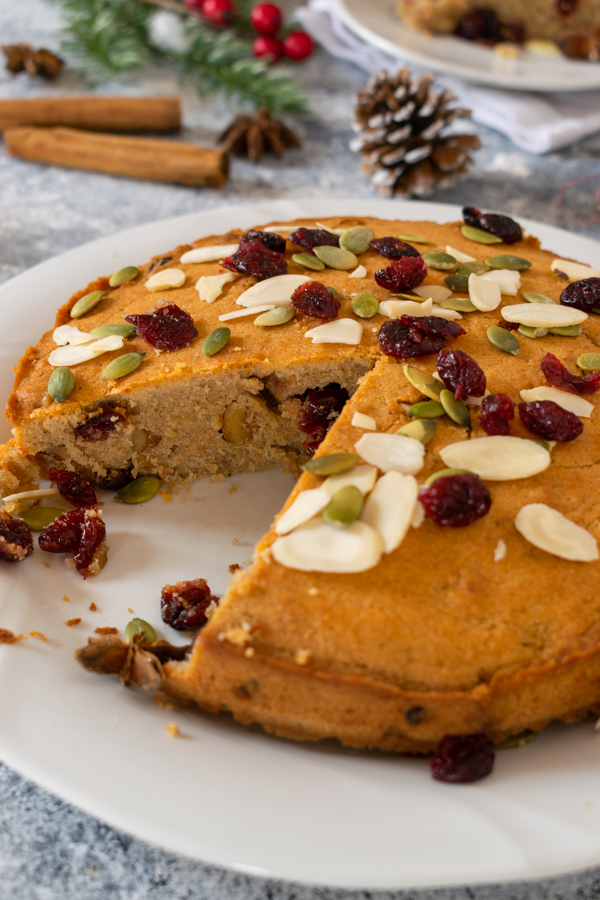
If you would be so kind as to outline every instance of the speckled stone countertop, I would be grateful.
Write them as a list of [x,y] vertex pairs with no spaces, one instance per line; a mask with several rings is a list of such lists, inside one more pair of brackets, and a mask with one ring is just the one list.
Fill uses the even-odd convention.
[[[94,174],[28,164],[8,158],[0,146],[0,283],[35,264],[89,240],[153,220],[232,203],[280,198],[372,196],[371,189],[359,170],[359,160],[348,150],[352,94],[365,83],[362,71],[317,53],[305,66],[296,69],[311,97],[311,114],[296,125],[303,139],[303,149],[289,153],[280,162],[267,158],[258,165],[235,159],[229,183],[221,191],[128,181]],[[340,891],[251,878],[166,853],[108,827],[35,786],[0,764],[0,900],[139,900],[156,897],[165,900],[355,900],[377,897],[384,900],[587,900],[600,897],[600,869],[537,883],[479,886],[420,892]],[[519,151],[499,134],[480,129],[484,144],[469,179],[453,188],[436,192],[433,201],[478,205],[568,228],[558,211],[557,199],[561,186],[576,179],[600,173],[600,134],[560,153],[537,157]],[[36,0],[0,4],[0,33],[3,44],[24,41],[57,49],[59,22],[55,8]],[[185,139],[211,144],[233,113],[219,104],[206,104],[185,89]],[[78,92],[87,89],[78,73],[68,70],[57,84],[51,85],[0,71],[0,98]],[[175,92],[179,87],[169,71],[157,70],[98,85],[98,92],[132,94]],[[589,206],[598,182],[584,182],[577,196]],[[581,227],[580,233],[600,238],[600,224]]]

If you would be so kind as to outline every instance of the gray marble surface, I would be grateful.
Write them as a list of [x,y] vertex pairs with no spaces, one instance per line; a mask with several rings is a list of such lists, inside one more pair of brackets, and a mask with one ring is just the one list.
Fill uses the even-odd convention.
[[[0,283],[56,254],[89,240],[149,221],[232,203],[290,197],[369,197],[372,191],[359,170],[359,161],[349,150],[352,95],[366,80],[360,70],[317,53],[306,66],[295,68],[311,97],[311,114],[295,124],[304,141],[302,150],[290,152],[280,162],[267,158],[257,166],[235,159],[230,180],[222,191],[127,181],[106,176],[28,164],[7,157],[0,144]],[[0,900],[138,900],[157,897],[161,900],[361,900],[372,897],[388,900],[586,900],[600,897],[600,869],[539,883],[478,886],[419,892],[347,892],[250,878],[175,856],[111,829],[30,783],[0,764]],[[469,203],[570,228],[561,217],[557,203],[559,191],[567,183],[593,174],[599,178],[574,188],[576,202],[592,210],[595,189],[600,183],[600,134],[562,152],[538,158],[515,149],[505,137],[480,128],[484,144],[469,179],[458,186],[437,192],[432,199],[442,202]],[[50,86],[24,75],[14,78],[0,71],[0,97],[31,96],[54,92],[73,93],[85,90],[131,94],[175,91],[179,87],[169,70],[153,70],[89,88],[76,71],[67,70],[59,82]],[[2,43],[26,41],[54,49],[58,48],[58,10],[37,0],[0,3],[0,35]],[[218,103],[203,102],[185,88],[185,139],[210,144],[231,117],[231,110]],[[600,237],[600,224],[573,228],[583,234]]]

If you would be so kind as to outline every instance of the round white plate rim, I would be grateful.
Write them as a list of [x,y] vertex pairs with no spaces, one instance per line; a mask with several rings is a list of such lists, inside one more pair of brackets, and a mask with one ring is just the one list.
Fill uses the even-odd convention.
[[[247,226],[271,220],[285,221],[294,218],[318,219],[327,215],[374,215],[386,218],[450,221],[460,217],[460,207],[415,201],[349,200],[289,200],[224,207],[148,224],[91,242],[38,265],[0,287],[0,303],[10,302],[29,288],[52,284],[51,292],[66,295],[81,285],[81,278],[94,278],[104,265],[108,271],[108,255],[115,244],[120,247],[114,259],[140,252],[140,260],[173,244],[191,241],[202,234],[240,224]],[[9,766],[71,803],[118,828],[157,845],[208,862],[253,874],[318,884],[324,882],[307,861],[304,871],[290,870],[289,858],[267,868],[228,857],[227,847],[215,847],[208,841],[201,847],[181,844],[179,836],[165,833],[160,822],[145,818],[130,808],[118,808],[94,788],[83,793],[71,785],[61,772],[50,769],[42,746],[33,747],[28,755],[23,755],[6,729],[0,730],[0,756]],[[388,874],[381,881],[371,873],[332,874],[325,883],[347,888],[394,888],[431,887],[444,884],[544,877],[566,871],[563,863],[554,869],[550,863],[542,870],[505,871],[501,866],[474,877],[464,878],[458,873],[440,882],[434,873],[406,880],[400,872]],[[598,263],[600,248],[595,241],[537,223],[521,220],[528,231],[541,237],[548,247],[591,263]],[[258,742],[262,751],[277,747],[277,753],[297,757],[299,748],[282,749],[282,743],[248,734],[245,739],[249,747]],[[128,709],[136,706],[136,698],[113,683],[110,687],[115,704]],[[17,652],[16,648],[0,647],[0,683],[5,689],[9,654]],[[452,795],[452,801],[470,798],[470,804],[481,802],[477,790],[451,788],[465,793]],[[598,861],[594,858],[575,860],[570,868],[580,868]],[[364,766],[378,767],[378,758],[367,755]],[[348,759],[340,750],[337,766],[343,769]],[[38,325],[29,323],[33,340],[38,334]],[[228,725],[223,727],[238,739],[238,729]],[[305,754],[314,757],[313,748],[305,748]],[[239,741],[246,733],[239,728]],[[435,785],[442,792],[445,786]]]
[[[409,41],[399,44],[369,27],[368,14],[374,5],[389,8],[390,23],[399,28],[403,27],[394,9],[394,3],[389,0],[374,0],[368,5],[363,4],[351,9],[349,5],[350,0],[331,0],[335,10],[344,24],[356,35],[390,56],[431,69],[438,73],[460,78],[470,82],[491,87],[520,91],[547,92],[587,91],[600,88],[600,66],[566,60],[557,60],[562,66],[578,66],[577,71],[583,76],[581,80],[568,81],[564,76],[574,72],[573,68],[560,70],[560,74],[554,77],[550,74],[542,83],[527,75],[527,65],[537,65],[538,62],[521,64],[518,74],[488,71],[481,67],[464,65],[459,62],[422,51],[411,46]],[[437,41],[438,49],[447,38],[433,35],[429,40]],[[474,47],[476,53],[484,52],[480,47]]]

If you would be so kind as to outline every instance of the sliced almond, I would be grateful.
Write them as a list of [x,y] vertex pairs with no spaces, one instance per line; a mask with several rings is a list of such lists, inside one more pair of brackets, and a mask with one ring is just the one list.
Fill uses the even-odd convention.
[[455,321],[463,319],[463,315],[458,311],[445,308],[434,304],[432,308],[431,315],[439,317],[451,321]]
[[328,494],[330,498],[338,491],[344,487],[351,485],[357,487],[365,497],[373,488],[377,478],[377,468],[369,465],[357,465],[347,471],[327,477],[321,486]]
[[232,255],[238,250],[239,244],[220,245],[193,249],[184,253],[180,259],[181,264],[203,263],[221,260]]
[[52,367],[67,366],[73,366],[93,359],[102,354],[116,349],[120,349],[123,345],[124,338],[119,335],[113,335],[84,345],[76,346],[65,346],[59,347],[50,353],[48,358],[48,362]]
[[423,302],[416,301],[396,300],[390,300],[382,301],[379,306],[379,312],[391,318],[399,318],[403,315],[408,315],[418,317],[422,317],[432,315],[433,303],[432,299],[428,299]]
[[336,573],[353,573],[365,571],[374,567],[380,560],[383,550],[383,538],[372,528],[360,520],[342,528],[325,522],[322,518],[318,517],[305,523],[289,534],[276,540],[270,548],[273,558],[279,563],[294,570]]
[[360,344],[363,332],[363,325],[354,319],[346,318],[341,318],[310,329],[306,331],[304,336],[312,339],[314,344],[329,343],[341,343],[351,345],[356,345]]
[[45,489],[36,489],[8,495],[2,498],[2,502],[5,504],[10,503],[15,503],[26,500],[60,496],[60,491],[56,488],[49,488]]
[[440,451],[440,457],[448,468],[469,470],[485,480],[496,481],[506,481],[529,477],[544,471],[550,464],[550,454],[545,448],[533,441],[510,436],[488,436],[449,444]]
[[452,291],[444,285],[421,285],[413,289],[413,293],[425,299],[432,299],[434,303],[439,303],[452,295]]
[[182,270],[174,268],[168,268],[161,270],[152,276],[145,282],[145,286],[149,291],[154,292],[182,287],[186,278],[185,274]]
[[209,276],[201,276],[196,283],[195,287],[199,294],[199,298],[209,303],[214,302],[221,294],[225,284],[235,281],[238,276],[234,273],[230,272],[227,272]]
[[290,233],[295,230],[297,226],[289,224],[282,224],[278,225],[273,225],[268,227],[264,229],[265,232],[286,233]]
[[315,222],[316,228],[324,230],[332,234],[339,236],[343,234],[346,229],[344,228],[339,229],[332,228],[320,222]]
[[395,471],[390,471],[379,479],[364,506],[361,516],[361,520],[376,530],[383,539],[385,553],[390,553],[400,545],[410,527],[417,501],[418,488],[416,480],[412,475],[403,475]]
[[459,263],[475,262],[476,259],[448,245],[447,245],[445,249],[448,254],[454,257],[457,261]]
[[73,346],[85,344],[92,342],[96,340],[95,336],[81,331],[80,329],[70,325],[63,325],[56,328],[53,333],[53,341],[59,346],[69,345]]
[[520,391],[520,397],[524,402],[528,402],[549,400],[554,402],[563,408],[581,417],[590,417],[594,409],[593,404],[578,395],[549,386],[541,386],[536,388]]
[[423,523],[425,519],[425,512],[423,507],[421,503],[417,500],[413,513],[411,521],[411,527],[415,528],[419,528]]
[[298,494],[293,502],[281,515],[278,519],[275,526],[275,533],[279,535],[287,534],[305,522],[311,519],[324,509],[330,501],[330,494],[321,487],[314,489],[307,489]]
[[377,423],[372,417],[359,412],[355,412],[352,419],[351,424],[354,427],[361,428],[366,430],[375,431],[377,430]]
[[535,503],[524,506],[515,517],[515,526],[524,538],[538,548],[561,558],[576,561],[596,561],[599,557],[597,541],[587,530],[573,522],[555,509],[542,503]]
[[359,266],[347,276],[350,278],[365,278],[367,275],[367,270],[363,265],[359,265]]
[[223,314],[218,317],[220,321],[226,321],[269,311],[276,308],[274,305],[262,305],[264,306],[251,307]]
[[502,307],[501,314],[505,320],[536,328],[546,328],[581,324],[589,317],[586,313],[573,307],[544,303],[524,303]]
[[481,311],[490,311],[495,309],[501,304],[501,293],[499,285],[492,281],[484,280],[481,276],[471,273],[468,280],[469,297],[474,306]]
[[584,265],[567,260],[561,259],[555,259],[551,264],[551,271],[566,274],[570,280],[578,280],[593,277],[600,277],[600,270]]
[[506,556],[507,551],[507,547],[506,543],[503,539],[499,539],[496,546],[494,550],[494,560],[495,562],[503,560]]
[[403,435],[372,433],[363,435],[355,445],[356,452],[369,464],[375,466],[383,472],[396,471],[405,474],[417,474],[422,468],[425,451],[425,447],[421,441]]
[[478,276],[484,280],[496,283],[499,287],[502,295],[516,296],[521,286],[521,280],[519,271],[504,269],[495,269]]
[[269,304],[273,306],[286,306],[290,304],[291,297],[297,287],[311,279],[307,275],[287,274],[273,277],[257,283],[241,294],[236,301],[237,305],[247,307]]

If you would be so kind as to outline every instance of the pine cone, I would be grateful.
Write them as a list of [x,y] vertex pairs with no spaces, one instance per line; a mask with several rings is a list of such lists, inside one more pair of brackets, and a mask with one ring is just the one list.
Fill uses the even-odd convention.
[[475,134],[451,134],[448,127],[456,119],[470,116],[470,111],[459,107],[449,108],[449,104],[457,98],[448,90],[436,91],[433,85],[434,76],[429,73],[413,80],[407,67],[392,75],[384,70],[374,75],[365,89],[356,96],[354,129],[359,135],[350,144],[351,148],[363,157],[363,171],[370,176],[371,184],[384,196],[403,195],[429,196],[436,188],[449,187],[467,175],[472,161],[468,151],[477,150],[482,144]]

